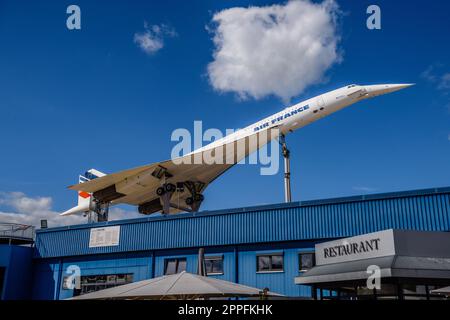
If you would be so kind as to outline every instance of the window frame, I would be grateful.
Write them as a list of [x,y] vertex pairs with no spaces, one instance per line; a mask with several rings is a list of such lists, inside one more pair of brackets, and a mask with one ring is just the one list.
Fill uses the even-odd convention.
[[[312,269],[316,264],[316,260],[315,253],[314,251],[306,251],[302,252],[299,252],[298,255],[298,272],[305,272]],[[308,254],[312,255],[312,264],[311,268],[307,269],[302,269],[302,255],[305,255]]]
[[[180,273],[183,271],[178,271],[179,265],[180,265],[180,261],[183,260],[185,263],[185,270],[183,270],[184,272],[187,268],[187,258],[185,257],[174,257],[172,258],[165,258],[164,261],[164,275],[171,275]],[[167,267],[170,261],[175,261],[175,273],[172,273],[168,274],[167,271]]]
[[[204,257],[205,263],[205,272],[207,276],[212,275],[223,275],[224,273],[224,256],[222,255],[217,255],[215,256],[206,256]],[[220,272],[208,272],[206,265],[206,260],[213,261],[221,261],[222,263],[222,271]]]
[[[276,252],[274,253],[260,253],[256,255],[256,273],[283,273],[284,271],[284,252]],[[259,258],[262,257],[269,257],[270,270],[259,270]],[[273,261],[272,257],[274,256],[278,256],[282,258],[282,263],[281,261],[282,266],[281,269],[273,269]]]

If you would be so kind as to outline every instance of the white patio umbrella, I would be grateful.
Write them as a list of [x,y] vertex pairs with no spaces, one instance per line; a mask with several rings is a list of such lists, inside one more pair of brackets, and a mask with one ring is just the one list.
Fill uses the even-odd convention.
[[281,295],[264,290],[234,283],[209,277],[192,274],[184,271],[180,273],[141,281],[119,286],[86,294],[72,298],[70,300],[89,300],[94,299],[98,300],[115,299],[161,299],[186,299],[184,300],[218,297],[244,297],[275,296],[282,297]]
[[450,285],[449,287],[445,287],[437,289],[432,290],[431,293],[441,294],[444,295],[450,295]]

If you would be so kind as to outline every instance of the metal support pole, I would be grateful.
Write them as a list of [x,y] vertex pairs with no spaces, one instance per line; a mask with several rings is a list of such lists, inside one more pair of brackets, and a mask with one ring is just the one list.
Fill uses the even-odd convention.
[[285,201],[286,203],[291,202],[291,195],[290,174],[290,152],[287,147],[286,142],[285,135],[281,133],[280,138],[280,143],[282,147],[282,154],[284,158],[284,175],[285,197]]
[[201,276],[206,276],[206,270],[204,254],[204,248],[199,248],[198,257],[198,267],[197,274]]

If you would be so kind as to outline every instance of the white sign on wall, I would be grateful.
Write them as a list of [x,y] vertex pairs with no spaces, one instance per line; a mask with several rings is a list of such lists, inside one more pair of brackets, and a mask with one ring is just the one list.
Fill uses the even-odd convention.
[[113,226],[109,227],[99,228],[94,228],[90,229],[90,234],[89,247],[92,248],[96,247],[115,246],[119,246],[120,236],[120,226]]
[[395,253],[395,249],[393,229],[383,231],[332,241],[315,245],[316,259],[316,264],[320,265],[365,259],[394,255]]

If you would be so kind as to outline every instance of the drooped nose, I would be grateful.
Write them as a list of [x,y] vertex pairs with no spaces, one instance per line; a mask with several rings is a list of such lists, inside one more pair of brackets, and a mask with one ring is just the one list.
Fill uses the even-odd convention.
[[371,97],[377,96],[397,91],[411,86],[415,84],[381,84],[379,85],[368,85],[363,87],[367,90],[367,95]]

